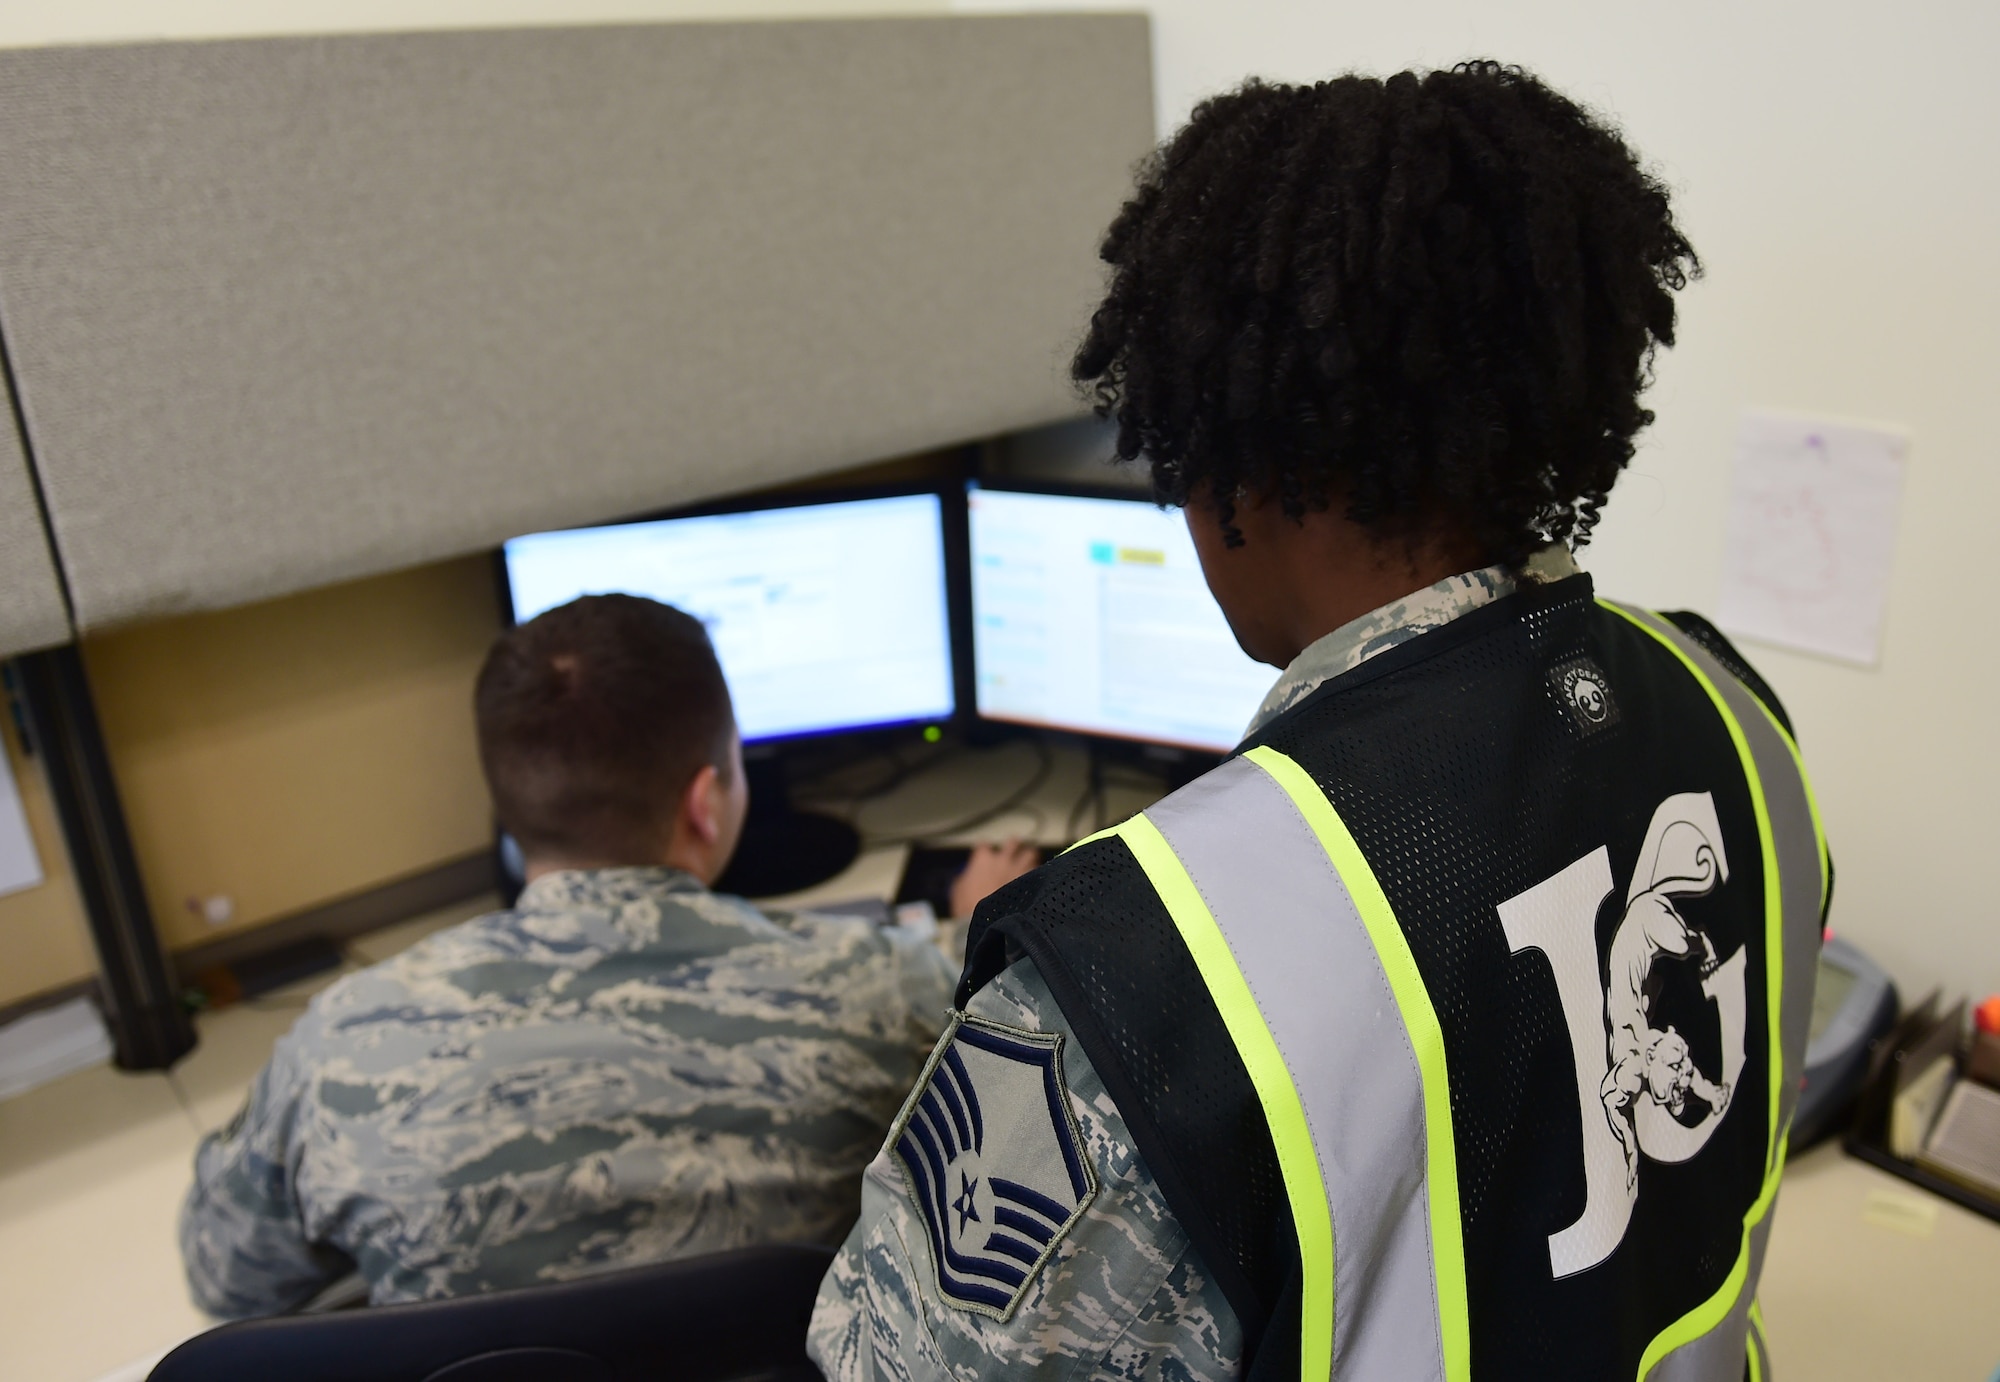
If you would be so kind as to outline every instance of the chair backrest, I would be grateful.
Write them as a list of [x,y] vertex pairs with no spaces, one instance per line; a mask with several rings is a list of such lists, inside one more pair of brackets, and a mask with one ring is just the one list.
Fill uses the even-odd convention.
[[769,1245],[625,1270],[574,1281],[451,1300],[312,1316],[294,1316],[227,1324],[184,1343],[155,1367],[148,1382],[589,1382],[818,1382],[819,1374],[804,1355],[806,1329],[817,1288],[834,1255],[828,1247]]

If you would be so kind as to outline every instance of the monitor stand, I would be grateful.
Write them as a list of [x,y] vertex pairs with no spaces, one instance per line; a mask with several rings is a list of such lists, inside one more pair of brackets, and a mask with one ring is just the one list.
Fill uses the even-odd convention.
[[715,882],[714,891],[754,898],[778,896],[808,888],[838,875],[860,854],[860,834],[846,822],[822,814],[797,810],[791,803],[784,758],[777,750],[747,750],[744,764],[750,790],[750,806],[740,843],[725,873]]

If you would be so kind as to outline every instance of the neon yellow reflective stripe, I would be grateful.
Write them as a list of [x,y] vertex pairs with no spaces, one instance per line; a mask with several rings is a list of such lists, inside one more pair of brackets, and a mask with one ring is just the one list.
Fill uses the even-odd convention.
[[[1301,1379],[1305,1382],[1325,1382],[1331,1373],[1334,1288],[1334,1245],[1330,1206],[1303,1105],[1279,1049],[1226,940],[1197,887],[1156,826],[1142,814],[1109,831],[1123,838],[1161,899],[1202,976],[1251,1079],[1269,1125],[1297,1231],[1302,1269]],[[1326,1300],[1326,1310],[1313,1309],[1311,1302]]]
[[1447,1382],[1464,1382],[1469,1376],[1470,1350],[1462,1226],[1445,1050],[1441,1027],[1404,934],[1368,862],[1325,794],[1297,763],[1274,748],[1257,747],[1245,754],[1286,792],[1316,836],[1356,906],[1388,980],[1418,1060],[1425,1112],[1427,1153],[1427,1192],[1444,1370]]
[[1752,1337],[1748,1347],[1749,1382],[1764,1382],[1763,1359],[1768,1343],[1759,1301],[1753,1300],[1748,1312]]
[[1777,866],[1776,847],[1761,777],[1741,725],[1710,678],[1672,639],[1612,602],[1599,600],[1599,604],[1653,638],[1681,663],[1710,697],[1735,746],[1748,783],[1759,835],[1766,903],[1768,1044],[1770,1064],[1766,1176],[1762,1191],[1745,1215],[1742,1245],[1737,1261],[1716,1293],[1658,1335],[1643,1353],[1637,1374],[1642,1379],[1666,1354],[1715,1328],[1726,1316],[1745,1286],[1751,1253],[1750,1232],[1768,1211],[1777,1191],[1786,1140],[1780,1135],[1778,1109],[1783,1077],[1780,1023],[1783,971],[1782,889]]

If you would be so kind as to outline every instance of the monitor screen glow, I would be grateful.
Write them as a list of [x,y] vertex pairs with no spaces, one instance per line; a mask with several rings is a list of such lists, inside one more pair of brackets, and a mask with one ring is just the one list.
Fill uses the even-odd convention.
[[1136,499],[1067,496],[986,489],[968,486],[977,703],[983,717],[1221,752],[1234,748],[1278,673],[1243,654],[1206,585],[1182,515]]
[[745,742],[944,719],[955,711],[940,496],[917,494],[538,533],[508,541],[503,554],[517,623],[585,594],[622,592],[650,597],[683,609],[705,622],[729,684],[739,727]]

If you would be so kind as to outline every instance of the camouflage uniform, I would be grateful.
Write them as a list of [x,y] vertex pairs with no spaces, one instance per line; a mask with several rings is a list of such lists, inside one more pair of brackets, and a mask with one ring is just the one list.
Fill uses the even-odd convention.
[[626,868],[555,873],[531,882],[516,907],[453,928],[325,990],[277,1047],[230,1126],[203,1140],[179,1232],[192,1292],[204,1310],[231,1317],[292,1307],[356,1265],[377,1303],[441,1297],[545,1281],[765,1241],[837,1242],[855,1217],[860,1175],[942,1027],[953,975],[933,945],[853,918],[763,913],[671,869]]
[[1299,654],[1266,696],[1245,732],[1247,738],[1324,683],[1377,655],[1514,592],[1520,582],[1551,583],[1575,574],[1578,569],[1566,547],[1551,546],[1533,555],[1520,574],[1498,565],[1454,576],[1384,606],[1324,636]]
[[[1005,1319],[949,1303],[941,1290],[924,1222],[893,1154],[895,1130],[864,1178],[861,1216],[821,1288],[810,1330],[810,1353],[831,1381],[1046,1376],[1187,1381],[1236,1377],[1242,1360],[1242,1332],[1233,1311],[1206,1271],[1132,1142],[1122,1119],[1033,964],[1023,959],[970,999],[967,1014],[1026,1032],[1062,1033],[1061,1072],[1095,1189]],[[1523,581],[1554,581],[1576,571],[1566,549],[1539,552],[1519,574],[1499,566],[1455,576],[1357,619],[1305,648],[1273,687],[1249,728],[1253,733],[1324,682],[1389,649],[1509,594]],[[900,1130],[929,1085],[915,1091],[897,1125]]]

